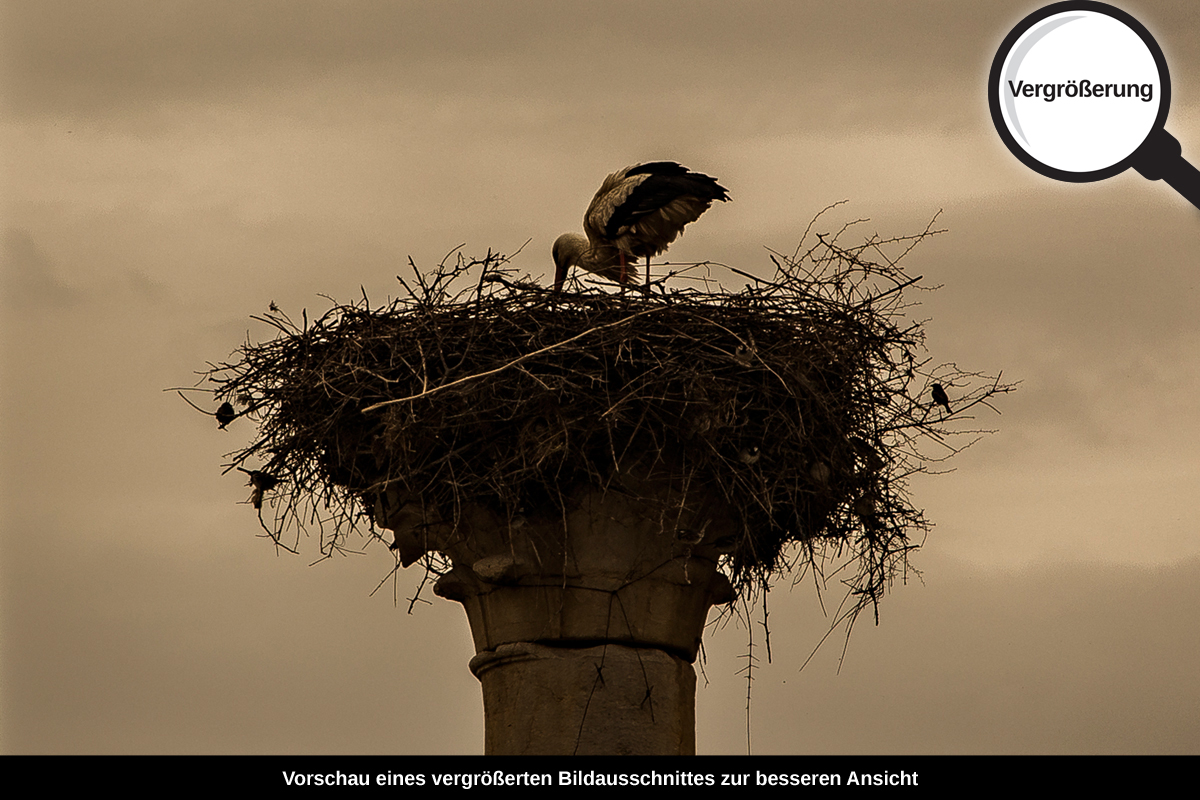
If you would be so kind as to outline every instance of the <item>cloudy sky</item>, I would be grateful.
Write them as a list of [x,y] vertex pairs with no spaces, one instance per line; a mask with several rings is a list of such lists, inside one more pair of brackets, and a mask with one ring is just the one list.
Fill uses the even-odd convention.
[[[746,752],[767,753],[1195,753],[1200,751],[1200,523],[1200,213],[1170,189],[1129,172],[1099,184],[1058,184],[1027,169],[1004,148],[989,120],[985,76],[1001,39],[1038,2],[641,2],[596,4],[455,2],[4,2],[0,4],[4,251],[0,322],[0,592],[0,750],[9,753],[481,753],[482,706],[464,613],[441,599],[407,614],[389,586],[370,596],[392,561],[382,547],[309,567],[316,554],[279,556],[261,537],[241,476],[219,474],[223,455],[246,443],[247,426],[222,431],[168,391],[268,330],[248,318],[274,301],[293,316],[322,314],[330,301],[393,297],[408,258],[429,267],[462,243],[467,254],[524,249],[514,265],[548,282],[552,239],[579,226],[584,208],[604,175],[633,162],[669,159],[718,177],[735,201],[714,209],[671,249],[671,260],[715,260],[762,273],[768,248],[790,251],[817,211],[845,198],[842,221],[864,217],[863,235],[916,233],[936,214],[947,232],[910,254],[909,269],[942,289],[921,296],[931,357],[1022,383],[981,425],[999,430],[912,489],[935,527],[915,561],[923,577],[893,588],[878,624],[856,627],[839,672],[840,639],[798,669],[828,628],[810,584],[771,593],[772,661],[756,675],[748,724],[742,663],[748,632],[734,623],[709,633],[697,700],[700,753]],[[1159,40],[1172,70],[1173,102],[1167,127],[1200,164],[1200,10],[1192,0],[1122,2]],[[402,601],[416,588],[413,574],[394,589]]]

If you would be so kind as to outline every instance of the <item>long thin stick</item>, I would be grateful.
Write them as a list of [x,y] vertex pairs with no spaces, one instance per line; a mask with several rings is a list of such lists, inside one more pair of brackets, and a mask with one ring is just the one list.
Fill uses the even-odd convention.
[[655,311],[662,310],[666,306],[660,306],[646,309],[619,320],[592,328],[565,340],[524,355],[497,368],[467,376],[432,388],[412,396],[385,401],[371,405],[363,409],[364,414],[392,404],[413,401],[451,387],[473,380],[493,375],[515,366],[533,357],[566,345],[595,332],[622,324]]

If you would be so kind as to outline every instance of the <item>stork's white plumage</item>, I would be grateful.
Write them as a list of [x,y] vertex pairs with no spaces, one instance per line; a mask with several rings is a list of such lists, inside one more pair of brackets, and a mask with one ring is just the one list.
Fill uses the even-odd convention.
[[553,253],[556,268],[555,291],[560,291],[570,266],[577,266],[622,284],[630,280],[629,264],[643,256],[647,261],[647,282],[649,282],[649,259],[662,253],[680,235],[687,224],[697,220],[716,200],[729,201],[727,190],[712,177],[692,172],[675,162],[655,162],[628,167],[607,177],[591,202],[584,217],[585,236],[574,233],[563,234],[554,242]]

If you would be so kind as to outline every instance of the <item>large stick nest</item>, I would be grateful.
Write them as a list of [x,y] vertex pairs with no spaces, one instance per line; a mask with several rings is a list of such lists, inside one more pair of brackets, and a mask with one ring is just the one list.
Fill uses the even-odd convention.
[[[877,600],[923,540],[928,524],[907,496],[907,479],[959,450],[949,437],[979,432],[953,429],[976,406],[1013,387],[951,365],[929,366],[921,323],[910,320],[905,291],[919,287],[898,260],[930,232],[843,248],[840,234],[816,236],[790,256],[772,254],[776,272],[769,282],[720,265],[700,265],[660,281],[653,292],[618,292],[608,283],[557,296],[530,281],[513,281],[506,257],[450,260],[405,286],[406,296],[374,309],[366,298],[299,325],[276,307],[259,319],[277,329],[273,340],[242,345],[232,362],[211,366],[214,397],[259,423],[256,441],[232,455],[231,465],[250,472],[257,506],[265,496],[272,513],[264,525],[276,543],[295,551],[301,533],[317,527],[323,556],[343,547],[353,530],[382,539],[374,524],[387,497],[418,505],[423,518],[454,526],[466,508],[484,506],[504,517],[534,514],[561,518],[572,486],[620,487],[613,477],[633,469],[665,471],[690,494],[722,500],[732,512],[736,531],[722,543],[723,563],[739,593],[766,587],[774,575],[843,562],[856,612]],[[743,289],[728,291],[707,278],[720,269],[750,279]],[[947,388],[953,403],[950,413],[930,400],[934,382]]]

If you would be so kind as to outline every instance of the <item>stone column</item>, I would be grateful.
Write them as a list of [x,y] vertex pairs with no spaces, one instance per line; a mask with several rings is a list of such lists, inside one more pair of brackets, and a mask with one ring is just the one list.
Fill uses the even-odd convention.
[[614,755],[649,754],[688,755],[695,754],[695,674],[690,662],[661,650],[610,643],[591,647],[554,646],[516,642],[478,653],[469,665],[482,684],[485,713],[485,753],[491,755],[569,754]]
[[553,518],[519,514],[507,520],[479,507],[465,509],[452,532],[444,525],[396,531],[398,544],[413,553],[436,549],[450,556],[455,567],[434,586],[438,595],[464,604],[477,652],[469,667],[483,684],[486,754],[695,754],[693,667],[710,607],[733,600],[733,589],[716,564],[732,526],[723,508],[707,502],[692,503],[664,485],[628,479],[606,490],[584,487],[569,496],[566,514]]

